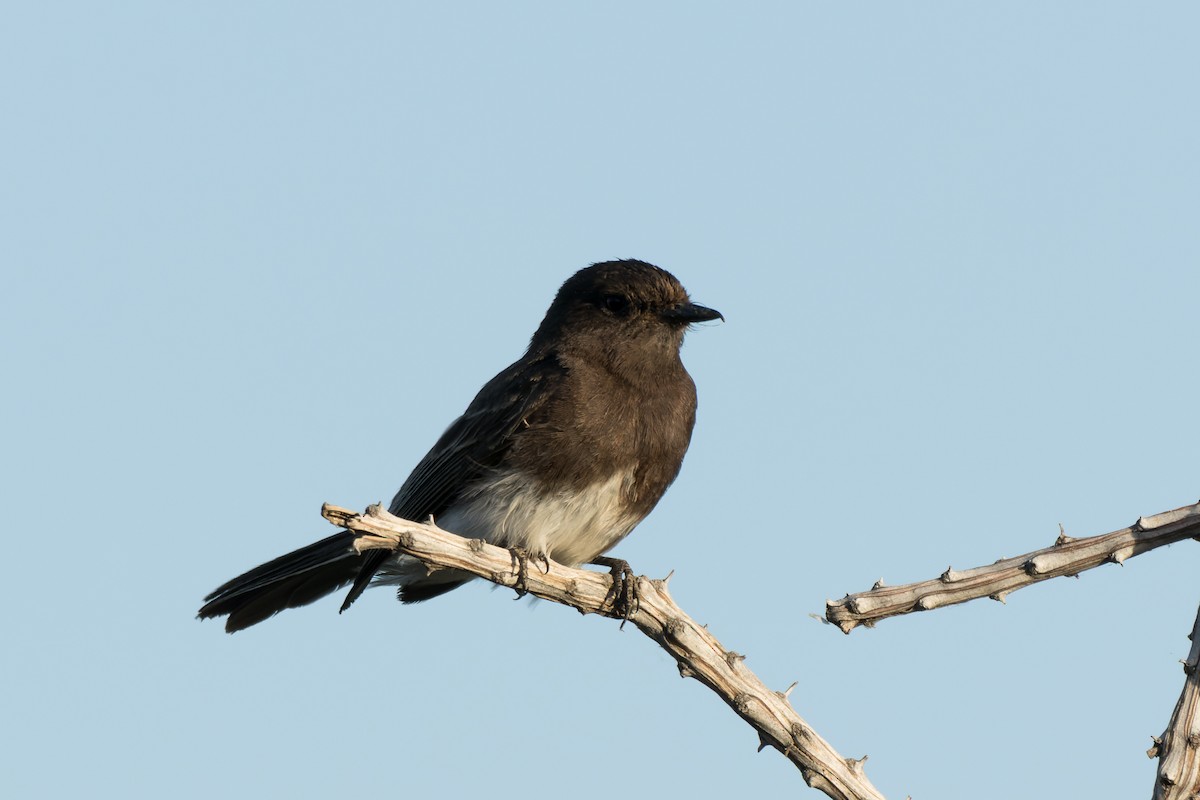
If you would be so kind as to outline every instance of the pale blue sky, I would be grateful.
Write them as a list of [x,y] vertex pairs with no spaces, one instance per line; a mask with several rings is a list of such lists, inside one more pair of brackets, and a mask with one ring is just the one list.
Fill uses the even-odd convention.
[[1148,797],[1155,765],[1143,753],[1172,712],[1197,602],[1200,552],[1188,543],[990,602],[889,621],[847,637],[810,619],[827,597],[984,563],[1050,544],[1062,522],[1071,536],[1098,534],[1200,498],[1196,458],[1200,9],[1195,3],[640,4],[152,3],[14,3],[0,28],[0,234],[4,255],[2,476],[8,508],[2,795],[6,797],[307,797],[572,795],[818,797],[777,753],[755,754],[756,735],[637,631],[477,585],[414,609],[375,589],[342,617],[331,599],[232,637],[192,618],[205,592],[243,569],[328,533],[318,507],[385,501],[482,382],[518,356],[561,280],[592,261],[637,256],[667,268],[729,321],[691,332],[683,353],[700,389],[699,423],[683,474],[653,515],[615,552],[651,576],[673,570],[675,599],[778,689],[798,679],[794,705],[845,756],[870,755],[868,774],[888,798]]

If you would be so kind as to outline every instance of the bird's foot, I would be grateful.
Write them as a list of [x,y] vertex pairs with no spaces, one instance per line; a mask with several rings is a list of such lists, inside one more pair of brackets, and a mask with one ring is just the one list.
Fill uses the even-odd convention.
[[549,559],[545,553],[531,553],[528,549],[518,546],[509,547],[512,566],[516,579],[513,587],[516,592],[516,600],[528,594],[528,570],[530,561],[543,563],[543,574],[549,574]]
[[622,620],[621,628],[639,608],[639,598],[637,586],[637,578],[628,562],[622,559],[603,557],[598,557],[589,563],[598,566],[610,568],[610,573],[613,579],[613,584],[605,598],[605,603],[611,603],[615,614]]

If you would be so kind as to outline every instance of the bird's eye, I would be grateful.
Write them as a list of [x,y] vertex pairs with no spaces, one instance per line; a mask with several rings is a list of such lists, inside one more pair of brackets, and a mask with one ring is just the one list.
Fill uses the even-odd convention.
[[612,294],[604,296],[603,301],[604,308],[617,315],[623,315],[628,312],[630,305],[627,298],[618,294]]

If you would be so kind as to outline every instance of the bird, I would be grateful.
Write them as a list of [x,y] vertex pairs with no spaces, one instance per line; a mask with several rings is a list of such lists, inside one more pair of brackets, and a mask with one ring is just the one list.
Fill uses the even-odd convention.
[[[638,259],[598,262],[576,272],[561,285],[522,357],[489,380],[411,472],[390,503],[389,513],[410,520],[435,519],[441,529],[511,549],[523,568],[529,557],[576,567],[586,564],[611,567],[613,586],[630,612],[632,577],[627,561],[604,557],[650,513],[678,475],[695,426],[697,400],[695,384],[679,356],[685,333],[697,323],[725,318],[720,312],[692,301],[679,280],[666,270]],[[274,559],[228,581],[205,597],[198,618],[226,617],[225,630],[233,634],[287,609],[303,606],[349,585],[341,610],[345,611],[370,585],[395,586],[401,603],[419,603],[460,587],[475,576],[454,569],[429,570],[418,559],[386,550],[356,551],[354,532],[345,530]]]

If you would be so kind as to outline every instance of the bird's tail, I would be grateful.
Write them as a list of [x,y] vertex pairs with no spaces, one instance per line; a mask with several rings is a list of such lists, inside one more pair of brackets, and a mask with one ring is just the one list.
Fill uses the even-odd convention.
[[334,535],[263,564],[227,582],[208,595],[197,616],[204,619],[228,615],[226,631],[231,633],[254,625],[285,609],[306,605],[351,583],[359,573],[363,559],[353,547],[355,534],[349,531],[340,531]]

